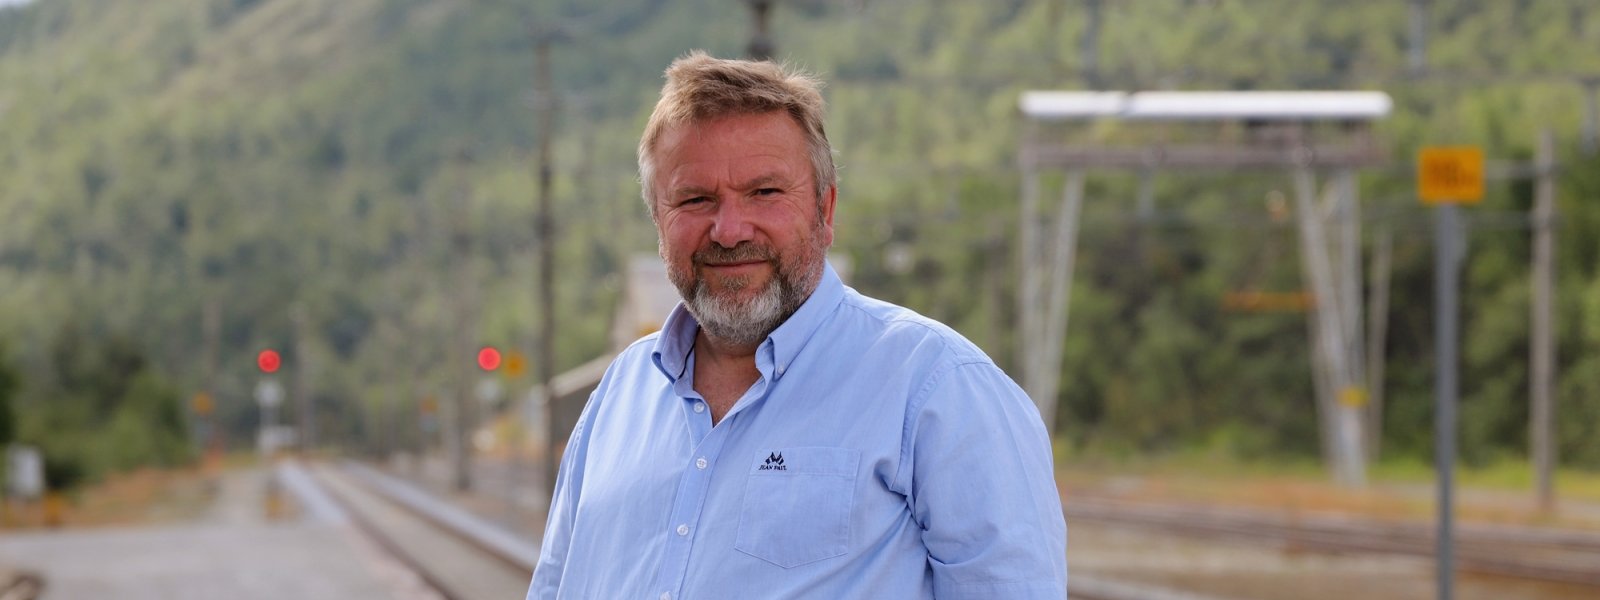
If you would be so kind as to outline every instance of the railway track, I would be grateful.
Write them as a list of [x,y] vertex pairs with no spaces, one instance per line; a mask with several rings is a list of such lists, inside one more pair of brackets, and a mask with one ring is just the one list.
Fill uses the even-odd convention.
[[[371,468],[350,463],[305,467],[302,477],[313,482],[369,537],[412,570],[443,599],[458,600],[516,598],[524,595],[538,553],[532,543]],[[1343,554],[1386,554],[1431,557],[1434,551],[1431,527],[1418,523],[1389,522],[1330,516],[1297,516],[1232,509],[1129,502],[1111,499],[1075,497],[1064,506],[1068,522],[1091,522],[1209,538],[1226,538],[1278,544],[1288,549]],[[1466,572],[1595,586],[1600,592],[1600,534],[1535,528],[1464,524],[1458,532],[1457,563]],[[1077,600],[1214,600],[1200,594],[1114,580],[1101,580],[1084,573],[1071,578],[1070,598]]]
[[[308,511],[337,512],[417,575],[433,591],[446,600],[463,600],[520,598],[525,592],[537,559],[537,547],[488,522],[435,499],[404,482],[355,462],[281,469],[278,478],[293,487]],[[1071,579],[1070,600],[1215,600],[1203,596],[1084,575]]]
[[529,543],[507,533],[495,525],[364,466],[349,462],[340,464],[293,467],[279,472],[282,479],[304,478],[298,484],[315,486],[311,494],[324,493],[363,534],[413,571],[444,600],[499,600],[522,597],[526,592],[538,551]]
[[[1338,553],[1378,553],[1432,557],[1436,548],[1432,527],[1418,523],[1390,522],[1330,516],[1290,516],[1234,509],[1149,504],[1090,497],[1075,497],[1065,504],[1065,515],[1070,522],[1095,522],[1207,537],[1221,537],[1278,543],[1290,549]],[[1467,572],[1600,587],[1600,534],[1584,532],[1494,525],[1463,524],[1456,533],[1457,568]]]

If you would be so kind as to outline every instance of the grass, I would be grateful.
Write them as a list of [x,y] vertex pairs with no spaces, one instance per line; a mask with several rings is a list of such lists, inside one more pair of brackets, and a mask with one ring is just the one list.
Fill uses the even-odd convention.
[[[1436,482],[1433,464],[1414,460],[1387,460],[1371,466],[1368,473],[1369,485],[1359,488],[1338,487],[1318,462],[1302,459],[1245,460],[1222,453],[1193,451],[1162,454],[1096,453],[1068,453],[1057,447],[1057,479],[1070,503],[1072,495],[1109,496],[1137,500],[1264,508],[1300,513],[1324,512],[1351,513],[1384,518],[1425,519],[1433,515]],[[1531,469],[1525,462],[1506,460],[1480,466],[1457,467],[1458,513],[1463,520],[1538,525],[1569,526],[1600,529],[1600,472],[1576,469],[1560,469],[1556,477],[1558,509],[1553,515],[1540,512],[1535,504]]]
[[220,471],[245,464],[246,457],[219,457],[187,467],[164,469],[149,468],[109,475],[102,480],[60,496],[54,509],[60,524],[51,524],[44,501],[29,503],[11,501],[0,504],[0,530],[143,525],[187,521],[203,515],[217,495],[216,477]]

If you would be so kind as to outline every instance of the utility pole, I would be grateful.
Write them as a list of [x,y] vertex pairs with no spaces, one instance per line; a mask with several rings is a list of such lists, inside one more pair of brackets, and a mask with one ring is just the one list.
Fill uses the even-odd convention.
[[1362,431],[1366,437],[1365,451],[1368,463],[1375,463],[1381,455],[1382,442],[1386,345],[1388,312],[1392,267],[1393,232],[1386,227],[1381,227],[1375,234],[1373,262],[1369,285],[1371,290],[1368,309],[1366,368],[1368,400],[1365,425]]
[[1083,60],[1082,75],[1085,85],[1091,89],[1098,89],[1101,85],[1101,81],[1099,65],[1099,41],[1102,22],[1102,7],[1101,0],[1084,0],[1087,16],[1084,34],[1080,42],[1079,54]]
[[1554,179],[1555,163],[1553,135],[1548,129],[1541,132],[1537,151],[1535,203],[1532,222],[1534,228],[1531,303],[1532,334],[1530,392],[1532,405],[1530,429],[1531,455],[1536,477],[1536,496],[1539,509],[1548,514],[1555,509],[1553,470],[1556,460],[1553,430],[1555,361],[1554,318],[1552,302],[1554,289],[1554,255],[1555,183]]
[[1438,207],[1435,229],[1435,312],[1436,325],[1435,348],[1436,361],[1435,446],[1438,486],[1436,545],[1436,591],[1438,600],[1452,600],[1454,585],[1454,466],[1456,451],[1458,392],[1457,376],[1459,275],[1465,247],[1457,206],[1452,203]]
[[752,11],[754,30],[747,51],[747,55],[749,59],[758,61],[771,60],[776,52],[775,44],[770,36],[769,23],[771,11],[776,0],[746,0]]
[[1064,11],[1063,7],[1065,0],[1048,0],[1046,7],[1046,20],[1048,24],[1048,33],[1047,42],[1049,50],[1050,84],[1055,85],[1062,81],[1065,70],[1065,66],[1061,51],[1061,24]]
[[[448,403],[453,417],[445,430],[449,454],[453,467],[453,484],[455,489],[463,492],[470,491],[472,486],[472,431],[476,424],[476,403],[469,383],[476,320],[472,318],[474,282],[472,276],[471,235],[466,206],[459,206],[452,214],[449,254],[451,269],[456,274],[455,291],[450,295],[454,322],[447,360],[452,380],[452,397]],[[470,193],[463,192],[460,197],[463,204],[470,201]]]
[[473,479],[473,455],[472,434],[478,423],[478,406],[471,383],[474,364],[479,299],[474,270],[472,215],[474,204],[470,180],[465,173],[474,156],[468,147],[457,148],[449,173],[453,181],[461,181],[461,188],[455,194],[456,205],[448,211],[448,227],[444,252],[447,272],[454,275],[453,290],[447,296],[448,314],[444,317],[448,321],[445,360],[448,370],[446,390],[440,404],[445,445],[454,489],[462,492],[471,491]]
[[1043,351],[1036,354],[1040,362],[1034,371],[1039,377],[1032,382],[1038,386],[1029,391],[1039,392],[1043,416],[1054,422],[1058,397],[1062,355],[1066,334],[1071,286],[1074,269],[1081,208],[1084,201],[1085,173],[1081,170],[1069,170],[1066,175],[1065,189],[1056,214],[1056,229],[1053,239],[1055,244],[1049,277],[1049,290],[1045,300],[1044,326],[1041,331],[1044,337],[1039,341]]
[[[1045,398],[1036,394],[1033,382],[1037,377],[1036,354],[1042,350],[1038,346],[1037,333],[1043,326],[1040,302],[1042,254],[1038,222],[1041,175],[1036,168],[1024,167],[1019,203],[1018,238],[1018,277],[1017,312],[1018,316],[1016,361],[1020,366],[1023,388],[1042,409]],[[1044,416],[1040,410],[1048,431],[1053,431],[1053,418]]]
[[[1369,398],[1364,355],[1367,349],[1364,344],[1362,286],[1361,212],[1355,175],[1352,169],[1340,169],[1334,172],[1330,185],[1338,222],[1337,238],[1338,262],[1337,286],[1339,316],[1345,355],[1345,368],[1349,370],[1344,388],[1339,390],[1337,411],[1340,419],[1348,422],[1341,434],[1348,437],[1348,460],[1365,465],[1366,449],[1372,433],[1365,430]],[[1362,484],[1365,478],[1364,470],[1347,483]]]
[[221,308],[215,292],[209,281],[209,276],[202,275],[204,294],[201,310],[201,326],[204,351],[203,364],[203,391],[213,403],[212,409],[205,417],[205,438],[201,440],[203,453],[207,461],[212,460],[214,454],[220,455],[222,437],[217,425],[219,420],[216,415],[214,403],[218,397],[216,372],[221,343]]
[[1582,124],[1582,138],[1580,142],[1582,150],[1586,156],[1592,156],[1600,146],[1600,102],[1597,102],[1597,87],[1600,87],[1600,77],[1591,77],[1582,80],[1585,100]]
[[290,315],[294,336],[295,367],[293,378],[293,392],[296,404],[299,444],[302,453],[308,453],[314,449],[315,441],[315,432],[314,403],[310,386],[310,376],[311,366],[309,341],[311,334],[305,303],[297,300],[290,310]]
[[1466,253],[1467,243],[1458,205],[1479,203],[1483,194],[1483,155],[1478,147],[1422,147],[1417,160],[1418,197],[1423,203],[1433,206],[1436,217],[1434,232],[1435,256],[1434,278],[1435,286],[1434,324],[1435,328],[1435,466],[1437,477],[1436,590],[1439,600],[1452,600],[1454,591],[1455,485],[1454,471],[1457,448],[1459,388],[1457,368],[1459,350],[1459,286],[1461,269]]
[[1018,361],[1022,364],[1022,387],[1034,401],[1048,430],[1053,428],[1058,397],[1061,366],[1081,208],[1084,201],[1085,171],[1081,169],[1068,169],[1061,200],[1056,211],[1053,237],[1044,235],[1039,207],[1040,175],[1035,169],[1025,169],[1019,218],[1020,286],[1018,297],[1019,331]]
[[[1360,346],[1348,337],[1360,330],[1347,323],[1355,313],[1344,308],[1346,297],[1340,293],[1341,285],[1359,285],[1359,277],[1336,273],[1321,219],[1315,206],[1316,188],[1315,175],[1308,165],[1295,170],[1293,179],[1296,203],[1295,213],[1299,223],[1305,276],[1311,286],[1316,302],[1313,308],[1314,328],[1312,338],[1317,345],[1324,366],[1323,393],[1319,395],[1323,414],[1334,417],[1324,425],[1325,451],[1330,452],[1336,481],[1347,486],[1365,485],[1365,466],[1362,449],[1361,418],[1358,412],[1360,386],[1364,383],[1357,375],[1359,369],[1351,350]],[[1349,184],[1340,176],[1330,190],[1341,203],[1349,197]]]
[[1426,69],[1426,36],[1428,11],[1427,10],[1427,0],[1410,0],[1409,11],[1410,36],[1408,54],[1408,69],[1412,75],[1422,75]]
[[550,68],[550,47],[555,34],[549,32],[538,35],[536,42],[535,84],[539,100],[538,192],[535,229],[538,238],[539,272],[538,295],[540,307],[540,331],[535,354],[542,383],[546,430],[544,460],[544,481],[547,490],[554,491],[559,466],[561,432],[557,417],[557,400],[554,389],[555,367],[554,354],[555,318],[554,233],[552,206],[552,189],[553,179],[552,148],[558,99],[552,83]]

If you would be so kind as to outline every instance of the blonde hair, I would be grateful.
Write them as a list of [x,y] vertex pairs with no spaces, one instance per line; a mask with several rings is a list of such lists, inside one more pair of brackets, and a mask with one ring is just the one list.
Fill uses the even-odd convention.
[[656,213],[653,176],[654,166],[652,154],[661,136],[670,127],[727,116],[784,111],[799,125],[806,139],[819,204],[836,181],[836,171],[823,123],[825,107],[820,91],[822,81],[810,75],[773,62],[717,59],[698,49],[674,61],[666,70],[661,96],[646,126],[637,151],[642,195],[653,219]]

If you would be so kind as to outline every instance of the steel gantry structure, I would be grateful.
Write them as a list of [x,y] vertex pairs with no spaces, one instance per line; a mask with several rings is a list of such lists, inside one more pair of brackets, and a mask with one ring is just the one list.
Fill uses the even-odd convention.
[[[1363,360],[1361,232],[1356,169],[1381,165],[1387,156],[1371,136],[1370,125],[1390,113],[1393,101],[1383,92],[1104,92],[1024,91],[1019,102],[1026,126],[1019,153],[1022,184],[1019,230],[1020,257],[1019,324],[1020,363],[1023,387],[1036,402],[1047,425],[1054,421],[1086,172],[1090,170],[1134,171],[1140,175],[1138,206],[1141,212],[1152,210],[1154,174],[1166,170],[1215,171],[1279,171],[1291,175],[1304,276],[1313,298],[1308,326],[1323,453],[1339,482],[1358,486],[1366,481],[1362,409],[1368,387]],[[1129,142],[1093,143],[1072,140],[1070,124],[1130,121]],[[1065,183],[1053,223],[1047,230],[1040,207],[1042,171],[1065,171]],[[1318,177],[1326,179],[1319,192]]]

